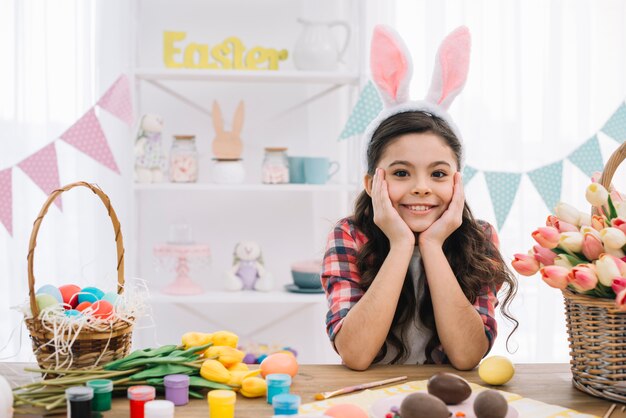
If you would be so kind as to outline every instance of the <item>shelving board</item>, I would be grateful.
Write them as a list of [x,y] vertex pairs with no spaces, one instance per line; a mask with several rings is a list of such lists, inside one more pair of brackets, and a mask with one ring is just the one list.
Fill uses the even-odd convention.
[[224,184],[202,183],[137,183],[133,185],[135,191],[149,192],[150,191],[252,191],[275,192],[317,191],[334,192],[353,192],[359,190],[356,184],[273,184]]
[[208,291],[204,293],[191,295],[170,295],[161,293],[157,291],[152,291],[148,301],[152,303],[181,304],[228,303],[263,304],[269,304],[316,303],[325,303],[326,299],[324,293],[307,294],[295,293],[279,290],[269,292],[247,291],[236,291],[232,292],[224,291]]

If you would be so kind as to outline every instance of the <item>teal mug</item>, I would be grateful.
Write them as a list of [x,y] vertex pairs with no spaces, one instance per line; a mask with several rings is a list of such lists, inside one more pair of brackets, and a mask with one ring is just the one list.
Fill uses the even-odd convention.
[[304,161],[306,157],[292,156],[288,156],[289,172],[289,182],[295,184],[301,184],[306,183],[305,179],[304,170]]
[[305,157],[303,166],[304,170],[304,177],[307,184],[324,184],[334,175],[339,171],[340,166],[338,162],[329,160],[329,158],[323,157]]

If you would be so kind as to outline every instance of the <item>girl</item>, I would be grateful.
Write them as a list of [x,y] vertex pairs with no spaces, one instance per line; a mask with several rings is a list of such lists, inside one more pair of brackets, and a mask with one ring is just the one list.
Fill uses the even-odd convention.
[[387,108],[367,128],[366,174],[364,180],[364,190],[357,198],[354,215],[340,220],[329,236],[321,280],[330,303],[326,322],[329,336],[345,365],[356,370],[365,370],[373,363],[451,363],[457,370],[473,369],[492,347],[496,334],[494,310],[498,303],[496,295],[503,283],[508,284],[502,310],[505,317],[517,322],[508,312],[508,306],[516,290],[516,283],[497,250],[497,237],[491,225],[475,220],[465,202],[460,171],[462,160],[460,136],[446,109],[465,83],[469,59],[469,33],[466,28],[459,28],[447,37],[440,47],[432,85],[426,101],[406,102],[409,81],[411,76],[410,62],[401,39],[389,28],[378,26],[374,31],[371,56],[372,74]]

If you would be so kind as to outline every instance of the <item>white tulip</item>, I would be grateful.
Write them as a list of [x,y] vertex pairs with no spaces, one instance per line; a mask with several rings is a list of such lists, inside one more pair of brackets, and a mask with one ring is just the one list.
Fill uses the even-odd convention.
[[579,232],[564,232],[560,234],[559,243],[559,247],[569,252],[580,253],[582,249],[582,245],[584,236]]
[[604,285],[610,287],[612,283],[614,278],[620,277],[620,272],[618,267],[614,260],[609,256],[603,255],[595,262],[596,270],[596,274],[600,282]]
[[578,226],[590,226],[592,221],[591,214],[587,212],[580,212],[579,210],[579,217],[580,215],[579,221],[580,225]]
[[572,263],[570,262],[568,258],[561,254],[560,254],[555,257],[554,261],[554,265],[555,265],[566,268],[571,270],[573,267]]
[[572,224],[576,226],[580,226],[580,211],[574,207],[566,203],[560,202],[555,208],[554,210],[558,218],[563,221]]
[[620,229],[612,227],[608,227],[601,230],[600,235],[604,245],[608,249],[621,249],[626,243],[626,236]]
[[607,190],[599,183],[592,183],[587,187],[586,191],[585,196],[588,202],[594,206],[601,207],[607,205],[608,198],[609,194]]
[[614,205],[617,213],[617,217],[626,219],[626,201],[621,201],[619,202],[614,202]]
[[587,233],[589,233],[595,236],[600,239],[601,237],[599,231],[598,231],[592,227],[587,225],[583,225],[582,227],[581,225],[580,231],[583,235]]

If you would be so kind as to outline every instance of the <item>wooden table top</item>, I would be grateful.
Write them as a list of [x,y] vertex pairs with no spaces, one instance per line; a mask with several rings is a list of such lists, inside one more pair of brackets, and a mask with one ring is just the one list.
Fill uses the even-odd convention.
[[[517,364],[514,378],[505,385],[496,388],[544,402],[570,408],[582,412],[602,417],[611,406],[611,402],[593,397],[577,390],[572,386],[569,364]],[[444,371],[458,374],[471,382],[487,386],[479,379],[477,370],[464,372],[455,370],[449,366],[375,366],[364,372],[356,372],[339,365],[301,365],[290,391],[301,396],[303,404],[313,402],[315,393],[337,389],[342,387],[404,375],[408,376],[408,381],[427,379],[436,372]],[[263,398],[249,399],[237,395],[235,418],[249,418],[272,417],[273,411]],[[176,417],[193,418],[208,418],[208,408],[206,400],[193,399],[188,405],[176,408]],[[25,374],[19,364],[0,363],[0,374],[7,378],[12,384],[24,383]],[[127,418],[129,414],[129,406],[126,398],[114,398],[112,410],[104,413],[104,418]],[[618,407],[610,418],[626,417],[626,413],[620,413]]]

